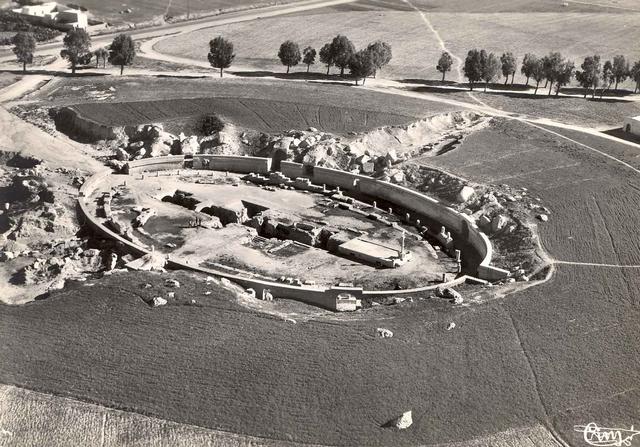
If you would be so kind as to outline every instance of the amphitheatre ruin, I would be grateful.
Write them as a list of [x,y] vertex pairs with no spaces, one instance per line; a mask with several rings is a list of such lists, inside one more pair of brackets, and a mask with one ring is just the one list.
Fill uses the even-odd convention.
[[[149,245],[157,256],[165,256],[169,265],[221,276],[239,282],[262,297],[295,298],[335,310],[355,310],[360,307],[362,298],[408,295],[466,281],[481,283],[506,279],[511,272],[491,265],[492,247],[488,238],[470,218],[427,196],[391,183],[334,169],[281,161],[279,170],[272,170],[272,159],[244,156],[195,155],[191,157],[169,156],[130,162],[123,166],[126,175],[97,175],[82,186],[80,204],[86,220],[97,231],[118,241],[137,255],[150,255]],[[396,286],[404,276],[412,280],[404,289]],[[157,218],[153,229],[144,227],[151,215]]]
[[[235,0],[109,1],[83,0],[77,5],[46,5],[80,10],[106,29],[92,30],[89,51],[75,62],[61,33],[37,18],[12,17],[40,37],[31,58],[0,45],[0,446],[196,446],[505,446],[579,447],[619,432],[622,444],[633,446],[640,409],[640,346],[637,341],[640,294],[640,240],[635,236],[640,206],[640,141],[636,135],[640,107],[638,50],[640,10],[634,0],[562,1],[550,0]],[[585,87],[587,61],[602,65],[601,77]],[[0,10],[0,40],[8,41],[4,27],[12,18]],[[226,42],[227,63],[218,61],[213,47]],[[610,71],[629,62],[627,78],[615,78]],[[114,57],[120,41],[130,58]],[[558,63],[542,76],[545,61]],[[340,47],[351,59],[339,63]]]

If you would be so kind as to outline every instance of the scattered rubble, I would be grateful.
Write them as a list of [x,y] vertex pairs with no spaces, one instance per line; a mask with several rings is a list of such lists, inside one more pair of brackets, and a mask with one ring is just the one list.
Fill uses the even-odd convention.
[[180,282],[174,279],[166,279],[164,284],[165,284],[166,287],[177,288],[181,287],[180,286]]
[[163,306],[167,304],[167,300],[161,297],[154,297],[152,300],[152,307],[158,307]]
[[413,423],[412,414],[412,410],[405,412],[401,415],[388,422],[385,426],[389,427],[393,427],[400,430],[409,428]]
[[383,328],[377,328],[376,331],[376,335],[381,338],[391,338],[393,337],[393,333],[391,330]]

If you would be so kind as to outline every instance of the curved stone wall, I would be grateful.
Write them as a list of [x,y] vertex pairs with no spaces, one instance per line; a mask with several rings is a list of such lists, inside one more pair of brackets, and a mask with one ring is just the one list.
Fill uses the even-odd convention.
[[[416,211],[442,223],[457,234],[466,237],[465,243],[471,244],[480,255],[482,260],[478,267],[478,277],[490,281],[503,279],[509,276],[509,272],[491,265],[492,249],[490,241],[468,217],[416,191],[367,177],[346,172],[322,167],[309,167],[287,161],[282,167],[285,175],[293,173],[303,173],[315,183],[341,187],[347,190],[356,190],[370,195],[374,193],[388,201]],[[275,297],[296,299],[332,310],[345,310],[338,296],[342,294],[349,294],[358,299],[365,297],[378,297],[408,295],[433,290],[442,286],[453,286],[471,279],[465,275],[447,283],[403,290],[374,290],[368,291],[358,287],[323,287],[297,286],[245,277],[198,266],[193,266],[168,256],[167,267],[196,271],[228,279],[245,287],[255,289],[257,296],[261,296],[263,290],[269,291]],[[80,189],[78,204],[79,211],[85,222],[99,236],[115,240],[126,252],[139,256],[149,254],[151,251],[124,238],[105,227],[89,208],[87,200],[98,190],[106,177],[111,175],[110,171],[100,171],[87,180]],[[185,163],[185,156],[167,156],[133,161],[128,164],[130,172],[140,172],[182,169]],[[271,164],[258,157],[237,157],[209,155],[205,157],[212,160],[210,166],[222,166],[241,166],[241,173],[253,166],[262,169]]]

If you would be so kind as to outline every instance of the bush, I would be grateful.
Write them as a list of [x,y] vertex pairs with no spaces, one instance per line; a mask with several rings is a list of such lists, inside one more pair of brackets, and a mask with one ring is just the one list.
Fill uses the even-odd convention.
[[205,115],[202,120],[201,129],[203,134],[207,136],[211,135],[224,129],[224,124],[222,120],[215,115]]
[[[0,10],[0,32],[27,32],[32,33],[37,42],[43,42],[53,39],[61,34],[59,30],[31,23],[18,14],[11,12],[13,11]],[[8,37],[0,40],[0,44],[7,45],[11,44],[12,37]]]

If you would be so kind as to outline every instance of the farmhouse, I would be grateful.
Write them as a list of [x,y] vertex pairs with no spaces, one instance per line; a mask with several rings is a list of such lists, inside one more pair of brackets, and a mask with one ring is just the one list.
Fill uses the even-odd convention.
[[53,2],[49,2],[37,5],[27,5],[12,11],[20,14],[31,20],[31,21],[48,24],[54,24],[66,29],[77,28],[86,29],[88,26],[88,17],[86,13],[77,9]]
[[626,133],[630,133],[636,136],[640,136],[640,116],[636,116],[634,117],[627,117],[624,122],[623,128]]

